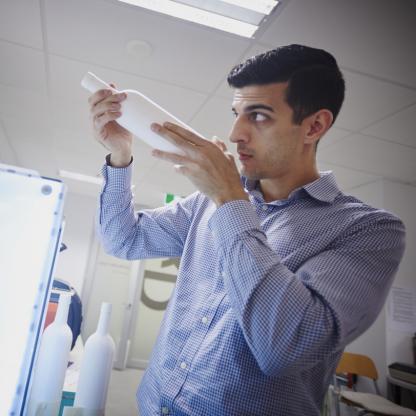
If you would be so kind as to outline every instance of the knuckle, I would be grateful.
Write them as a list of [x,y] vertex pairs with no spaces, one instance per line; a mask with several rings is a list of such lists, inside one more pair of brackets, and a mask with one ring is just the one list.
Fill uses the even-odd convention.
[[102,89],[98,91],[97,94],[100,98],[104,98],[108,96],[110,90],[106,89]]

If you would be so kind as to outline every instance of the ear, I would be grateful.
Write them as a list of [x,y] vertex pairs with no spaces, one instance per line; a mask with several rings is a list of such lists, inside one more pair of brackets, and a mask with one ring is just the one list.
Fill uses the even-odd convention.
[[333,121],[333,116],[332,112],[326,109],[321,109],[303,120],[302,124],[306,123],[305,124],[305,129],[304,144],[313,144],[317,142],[328,130],[331,126]]

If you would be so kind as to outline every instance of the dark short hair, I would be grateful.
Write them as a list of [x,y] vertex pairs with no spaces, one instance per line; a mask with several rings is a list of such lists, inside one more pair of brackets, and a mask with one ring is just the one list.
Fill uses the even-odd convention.
[[308,116],[321,109],[326,109],[332,112],[334,121],[338,115],[344,99],[345,91],[345,84],[344,79],[335,59],[331,54],[323,50],[301,45],[295,44],[276,48],[267,52],[257,55],[234,67],[230,72],[227,78],[229,85],[234,88],[240,88],[252,85],[263,85],[273,83],[288,82],[286,93],[286,101],[293,111],[293,122],[299,124]]

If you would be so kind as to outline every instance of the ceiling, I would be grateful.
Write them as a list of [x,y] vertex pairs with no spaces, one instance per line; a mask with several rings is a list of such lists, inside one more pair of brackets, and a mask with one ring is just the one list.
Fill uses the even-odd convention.
[[[233,118],[230,108],[232,93],[224,80],[231,67],[245,58],[280,45],[300,43],[325,49],[334,54],[346,78],[347,89],[345,104],[335,125],[321,141],[318,152],[318,160],[321,169],[334,171],[342,189],[347,190],[383,177],[416,186],[416,137],[413,125],[416,118],[416,56],[414,44],[416,40],[416,2],[412,0],[283,0],[253,39],[243,38],[182,21],[112,0],[0,0],[0,162],[34,169],[44,176],[57,177],[59,169],[91,175],[99,173],[106,151],[92,139],[88,117],[88,93],[79,86],[84,72],[91,71],[122,89],[129,88],[141,91],[206,137],[218,136],[226,140]],[[166,192],[184,196],[194,189],[184,177],[174,173],[170,165],[151,158],[149,147],[137,140],[134,151],[135,161],[134,177],[136,200],[146,206],[160,205]],[[98,186],[65,179],[71,192],[97,196]]]

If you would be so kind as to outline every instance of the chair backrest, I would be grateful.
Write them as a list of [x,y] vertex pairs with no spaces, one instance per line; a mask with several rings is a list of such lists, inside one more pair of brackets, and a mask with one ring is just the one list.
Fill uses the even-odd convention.
[[371,358],[367,356],[359,354],[344,352],[338,365],[336,370],[336,374],[346,373],[355,374],[359,376],[367,377],[375,381],[378,379],[378,373],[375,365]]

